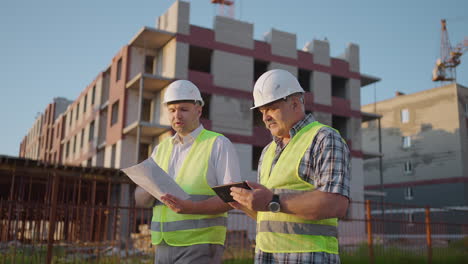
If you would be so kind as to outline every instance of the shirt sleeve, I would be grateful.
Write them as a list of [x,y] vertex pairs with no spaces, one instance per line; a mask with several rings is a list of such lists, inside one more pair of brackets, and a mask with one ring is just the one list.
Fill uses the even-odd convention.
[[350,170],[350,153],[347,144],[343,141],[341,137],[335,130],[328,128],[322,128],[319,132],[314,140],[316,144],[312,144],[311,153],[310,152],[311,162],[312,176],[308,181],[313,184],[320,191],[340,194],[349,198]]
[[214,165],[214,168],[218,185],[241,181],[240,168],[239,164],[239,160],[237,152],[230,140],[223,136],[218,136],[214,143],[212,157]]

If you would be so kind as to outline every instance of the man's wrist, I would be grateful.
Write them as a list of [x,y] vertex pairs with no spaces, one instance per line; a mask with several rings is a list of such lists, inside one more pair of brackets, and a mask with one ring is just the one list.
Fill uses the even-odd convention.
[[271,212],[276,213],[281,211],[281,207],[280,198],[278,194],[273,194],[273,195],[272,199],[268,205],[268,210]]

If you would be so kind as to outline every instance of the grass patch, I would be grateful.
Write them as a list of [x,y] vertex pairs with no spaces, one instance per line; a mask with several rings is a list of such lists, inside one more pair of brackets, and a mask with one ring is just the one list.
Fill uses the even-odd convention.
[[[120,252],[117,252],[112,255],[101,255],[81,253],[71,253],[66,251],[70,249],[70,247],[65,248],[63,247],[57,246],[53,248],[52,263],[56,264],[81,263],[85,264],[92,263],[90,264],[99,263],[107,263],[111,264],[116,263],[134,264],[145,263],[154,263],[154,255],[141,255],[143,254],[125,256],[127,255],[119,256]],[[21,263],[40,264],[46,263],[47,253],[47,247],[43,245],[34,247],[28,246],[15,247],[11,246],[0,250],[0,263],[5,264]]]
[[[404,248],[395,246],[389,246],[385,247],[381,246],[374,246],[374,254],[375,264],[394,264],[392,263],[424,264],[428,263],[427,248],[425,247]],[[443,247],[433,248],[432,257],[432,264],[468,264],[468,246],[465,246],[465,242],[455,242],[457,243],[447,245],[449,247]],[[363,245],[353,251],[342,251],[340,255],[342,263],[351,264],[365,264],[370,263],[369,258],[369,253],[367,245]]]

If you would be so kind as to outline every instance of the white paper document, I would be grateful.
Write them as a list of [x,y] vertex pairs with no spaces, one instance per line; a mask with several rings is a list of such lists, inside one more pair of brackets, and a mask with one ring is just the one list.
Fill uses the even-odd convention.
[[138,164],[121,170],[134,182],[141,187],[146,191],[159,200],[162,195],[166,194],[170,194],[175,196],[180,199],[186,200],[190,197],[163,169],[157,165],[155,161],[151,157]]

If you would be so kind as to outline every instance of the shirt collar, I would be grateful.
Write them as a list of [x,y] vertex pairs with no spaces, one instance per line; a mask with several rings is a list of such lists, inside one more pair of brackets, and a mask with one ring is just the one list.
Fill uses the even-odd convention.
[[195,140],[204,128],[202,124],[200,124],[200,126],[187,135],[183,137],[177,133],[172,137],[172,143],[175,144],[185,144],[194,142]]
[[[298,122],[290,129],[289,133],[291,138],[292,138],[303,128],[309,124],[316,121],[314,117],[311,113],[307,114],[306,115],[303,119]],[[273,138],[276,144],[280,146],[282,146],[282,139],[277,137],[273,136]]]

